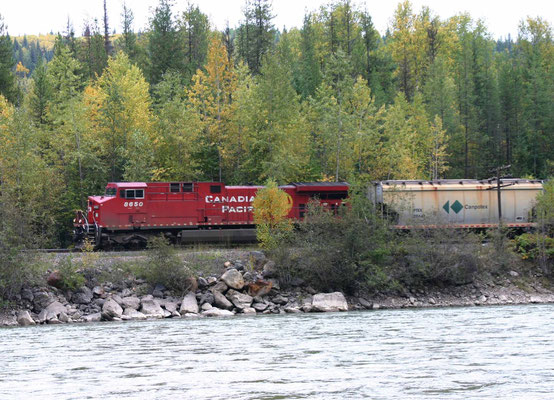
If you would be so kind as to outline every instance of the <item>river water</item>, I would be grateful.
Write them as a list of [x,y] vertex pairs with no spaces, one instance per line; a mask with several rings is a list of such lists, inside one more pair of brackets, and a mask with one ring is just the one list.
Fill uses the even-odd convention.
[[96,399],[100,398],[127,399],[147,398],[152,399],[341,399],[360,398],[383,399],[483,399],[545,399],[554,397],[554,305],[516,306],[397,310],[381,310],[361,312],[243,317],[223,319],[189,319],[112,323],[79,324],[0,329],[0,399]]

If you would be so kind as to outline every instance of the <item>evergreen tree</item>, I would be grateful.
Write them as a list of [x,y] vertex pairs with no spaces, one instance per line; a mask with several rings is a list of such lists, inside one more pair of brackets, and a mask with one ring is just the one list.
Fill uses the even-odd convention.
[[39,124],[44,124],[47,122],[48,106],[52,98],[52,90],[47,71],[46,65],[41,58],[40,58],[36,67],[32,75],[32,79],[33,83],[31,91],[29,95],[30,108],[34,121]]
[[260,74],[262,59],[268,52],[273,45],[274,35],[274,29],[271,21],[274,17],[271,7],[271,0],[247,0],[243,11],[245,19],[238,30],[238,52],[240,57],[249,67],[253,74]]
[[18,99],[18,91],[16,83],[16,78],[13,69],[15,65],[15,60],[13,56],[13,46],[12,41],[8,33],[2,17],[0,14],[0,94],[4,96],[9,101],[13,103]]
[[184,44],[185,70],[186,77],[185,81],[189,81],[193,74],[205,63],[208,46],[209,24],[207,15],[203,14],[197,6],[190,4],[183,14],[180,23],[180,30]]
[[183,63],[182,50],[179,35],[177,31],[172,11],[172,0],[160,0],[150,21],[150,31],[148,37],[149,81],[153,85],[161,81],[163,76],[166,72],[172,70],[183,71]]

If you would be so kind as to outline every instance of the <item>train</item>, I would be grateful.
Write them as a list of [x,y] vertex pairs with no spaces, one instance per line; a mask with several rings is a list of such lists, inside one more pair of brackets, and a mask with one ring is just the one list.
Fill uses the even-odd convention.
[[[252,203],[257,191],[263,186],[228,186],[220,182],[113,182],[107,184],[104,195],[98,196],[89,196],[86,212],[78,210],[73,221],[75,242],[82,243],[87,240],[96,247],[125,246],[144,246],[152,235],[164,234],[175,243],[212,241],[246,242],[255,240],[255,227]],[[308,203],[315,200],[330,210],[336,210],[344,203],[348,196],[349,185],[344,182],[319,182],[303,183],[299,182],[279,187],[288,194],[291,206],[287,217],[298,220],[303,219]]]
[[[152,235],[163,234],[175,243],[211,241],[246,242],[255,240],[255,227],[252,202],[261,186],[228,186],[221,182],[112,182],[107,184],[104,195],[88,196],[87,211],[77,211],[73,221],[75,242],[80,245],[87,240],[98,248],[116,246],[144,246]],[[543,190],[543,181],[526,179],[478,180],[392,180],[371,182],[367,190],[367,196],[375,208],[391,220],[392,228],[403,229],[450,227],[455,228],[490,228],[498,226],[500,219],[506,227],[525,229],[534,227],[533,212],[537,195]],[[297,182],[279,187],[289,195],[291,206],[288,217],[298,221],[304,218],[309,202],[315,201],[334,213],[348,204],[349,184],[345,182]]]
[[500,179],[474,180],[470,179],[422,180],[391,180],[372,182],[368,188],[368,196],[376,208],[390,219],[394,228],[399,229],[430,228],[446,227],[457,228],[485,229],[498,227],[500,220],[506,228],[529,229],[534,227],[534,209],[537,195],[543,191],[543,180],[512,179]]

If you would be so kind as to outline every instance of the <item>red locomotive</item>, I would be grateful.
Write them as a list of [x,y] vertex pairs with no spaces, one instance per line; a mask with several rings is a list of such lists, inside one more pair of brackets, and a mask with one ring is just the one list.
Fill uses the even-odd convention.
[[[87,213],[78,210],[74,222],[75,241],[80,242],[87,238],[98,247],[104,247],[112,245],[145,245],[150,235],[163,233],[177,242],[213,240],[246,241],[255,239],[252,202],[257,192],[263,186],[230,186],[217,182],[169,182],[163,183],[118,182],[107,184],[105,194],[101,196],[89,196]],[[295,219],[302,219],[308,202],[316,198],[329,209],[337,209],[348,195],[348,183],[341,183],[319,182],[321,183],[294,183],[280,187],[292,198],[292,207],[288,217]]]

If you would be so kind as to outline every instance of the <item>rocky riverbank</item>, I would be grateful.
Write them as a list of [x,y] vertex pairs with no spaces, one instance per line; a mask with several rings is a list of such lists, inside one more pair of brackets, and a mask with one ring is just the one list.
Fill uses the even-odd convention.
[[293,279],[288,288],[281,288],[274,276],[274,264],[259,251],[253,251],[247,254],[246,260],[227,261],[220,267],[222,273],[192,278],[189,292],[184,296],[176,297],[162,285],[150,286],[144,280],[130,277],[119,282],[98,282],[92,273],[84,286],[75,291],[66,291],[55,288],[56,272],[51,272],[48,281],[55,286],[47,285],[22,289],[16,300],[16,306],[0,314],[0,326],[20,326],[85,322],[140,320],[162,318],[190,318],[269,314],[363,310],[390,308],[461,306],[539,303],[554,302],[554,292],[540,284],[540,279],[522,278],[516,271],[510,271],[507,276],[477,280],[470,284],[440,289],[418,289],[406,291],[400,295],[383,294],[347,296],[340,292],[328,293],[319,293],[299,279]]

